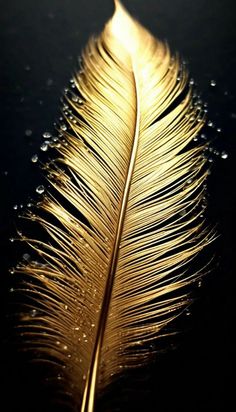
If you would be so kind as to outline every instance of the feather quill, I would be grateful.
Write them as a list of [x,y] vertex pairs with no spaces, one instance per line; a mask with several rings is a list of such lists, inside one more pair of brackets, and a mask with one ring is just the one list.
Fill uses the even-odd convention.
[[200,218],[207,169],[202,147],[196,147],[191,143],[204,124],[204,117],[200,108],[193,105],[191,88],[188,87],[188,78],[177,57],[172,57],[167,45],[159,41],[130,16],[119,1],[115,1],[115,13],[98,38],[90,40],[82,56],[82,70],[75,75],[73,95],[64,96],[73,116],[64,115],[66,124],[60,130],[64,140],[58,148],[58,160],[49,167],[49,179],[55,194],[45,196],[40,207],[43,213],[33,216],[29,213],[28,217],[40,223],[51,238],[50,243],[28,238],[29,243],[42,257],[44,264],[26,263],[17,269],[26,276],[25,287],[31,299],[30,308],[34,310],[34,321],[23,321],[24,335],[28,350],[36,348],[43,361],[59,365],[63,370],[60,380],[64,391],[74,400],[75,410],[93,412],[96,394],[100,393],[124,367],[134,367],[145,362],[149,355],[144,343],[158,338],[162,329],[179,314],[188,303],[186,287],[201,276],[201,271],[191,271],[191,261],[214,238],[214,233],[206,228],[204,219]]

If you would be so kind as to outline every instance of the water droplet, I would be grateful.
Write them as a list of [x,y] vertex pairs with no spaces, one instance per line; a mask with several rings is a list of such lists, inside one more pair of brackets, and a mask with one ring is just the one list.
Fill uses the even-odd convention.
[[74,102],[78,102],[79,99],[78,96],[74,95],[72,97],[72,101]]
[[12,243],[13,243],[15,239],[11,237],[10,239],[9,237],[9,241]]
[[31,157],[31,162],[34,163],[36,163],[38,160],[38,156],[39,155],[35,154]]
[[54,13],[50,12],[51,13],[48,13],[47,17],[50,19],[54,19],[55,16]]
[[210,82],[210,86],[215,87],[216,85],[216,81],[212,79]]
[[78,331],[79,329],[79,327],[75,327],[74,330]]
[[28,253],[24,253],[22,257],[25,261],[29,261],[30,259],[30,255]]
[[40,150],[44,151],[44,152],[48,150],[48,144],[49,143],[45,142],[41,144],[40,149]]
[[214,125],[212,121],[210,119],[207,124],[208,127],[214,127]]
[[221,156],[222,159],[227,159],[228,157],[228,153],[226,151],[222,151]]
[[44,132],[42,136],[43,136],[44,139],[50,139],[52,137],[51,133],[46,131],[47,132]]
[[13,206],[13,209],[16,210],[18,209],[18,205],[17,204]]
[[30,203],[27,203],[27,207],[30,208],[32,207],[32,203],[28,202]]
[[47,86],[52,86],[53,84],[53,79],[49,78],[47,80]]
[[94,328],[95,326],[94,322],[93,324],[92,322],[91,327]]
[[78,101],[79,104],[82,104],[83,102],[82,98],[81,100],[80,98]]
[[9,290],[11,293],[14,292],[14,288],[10,288],[10,290]]
[[181,211],[180,211],[179,215],[182,216],[184,216],[186,214],[186,210],[184,209]]
[[84,373],[83,378],[83,380],[86,380],[86,375]]
[[186,313],[185,311],[186,315],[186,316],[190,316],[191,314],[191,313],[189,309],[186,309]]
[[15,270],[16,269],[13,268],[9,269],[9,273],[12,274],[16,273],[15,272]]
[[83,334],[83,338],[86,338],[86,334],[84,332]]
[[36,189],[36,192],[39,194],[43,194],[45,190],[45,189],[43,185],[39,185]]
[[198,141],[198,137],[197,136],[193,138],[193,141],[197,142]]
[[30,312],[30,316],[33,317],[35,317],[38,313],[39,312],[35,309],[32,309]]
[[66,131],[67,129],[67,128],[66,124],[62,124],[60,127],[60,128],[62,131]]
[[68,305],[64,305],[65,310],[69,309],[68,308]]
[[220,132],[221,134],[222,130],[221,128],[217,128],[216,130],[219,134]]
[[25,130],[25,134],[28,138],[29,137],[32,135],[32,130],[28,129]]
[[196,83],[195,82],[193,78],[191,78],[189,82],[189,85],[192,86]]
[[213,163],[213,158],[209,157],[208,160],[210,163]]
[[197,286],[200,288],[202,285],[202,281],[200,280],[199,279]]
[[65,344],[63,347],[64,350],[67,350],[68,348],[67,344],[66,346]]
[[59,346],[60,345],[60,341],[56,341],[56,345]]
[[200,135],[201,139],[206,140],[207,138],[205,134],[203,133]]

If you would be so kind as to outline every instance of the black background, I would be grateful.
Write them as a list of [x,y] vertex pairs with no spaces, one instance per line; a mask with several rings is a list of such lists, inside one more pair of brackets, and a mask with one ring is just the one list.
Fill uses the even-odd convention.
[[[209,107],[208,117],[214,122],[215,128],[209,129],[209,136],[217,139],[213,145],[220,151],[225,150],[228,154],[227,160],[213,155],[212,173],[209,179],[209,213],[211,221],[216,224],[220,237],[215,244],[216,261],[211,275],[203,283],[197,302],[193,305],[190,316],[186,316],[181,325],[184,331],[178,338],[173,338],[172,345],[175,349],[159,355],[150,367],[137,373],[136,378],[142,378],[134,392],[129,391],[131,377],[118,383],[97,409],[104,411],[219,411],[236,411],[232,385],[234,352],[232,332],[235,327],[234,317],[235,273],[235,249],[234,232],[236,137],[236,55],[235,0],[169,0],[126,0],[125,4],[132,13],[159,38],[168,40],[172,50],[177,51],[188,60],[190,72]],[[42,0],[38,2],[30,0],[1,0],[0,22],[1,98],[0,122],[1,140],[0,144],[1,242],[1,303],[3,342],[7,339],[9,289],[12,281],[7,269],[15,264],[21,252],[7,240],[15,233],[15,227],[20,225],[13,210],[13,204],[26,204],[29,198],[34,197],[35,187],[41,183],[40,171],[30,161],[31,156],[38,151],[44,130],[53,130],[53,123],[58,116],[59,98],[77,64],[77,57],[91,34],[99,32],[113,11],[112,0]],[[43,388],[37,384],[37,376],[19,363],[11,346],[4,344],[1,356],[1,370],[5,379],[1,398],[7,402],[4,410],[11,412],[21,410],[27,411],[54,410]],[[27,129],[33,130],[31,137],[24,134]],[[209,86],[211,79],[216,81],[216,87]],[[215,129],[222,128],[219,134]]]

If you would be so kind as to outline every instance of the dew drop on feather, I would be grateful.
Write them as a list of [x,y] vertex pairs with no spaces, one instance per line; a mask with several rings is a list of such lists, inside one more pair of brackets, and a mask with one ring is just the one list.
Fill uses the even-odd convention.
[[30,312],[30,316],[33,317],[35,317],[38,313],[39,312],[35,309],[32,309]]
[[24,253],[22,257],[24,259],[22,260],[29,261],[30,259],[30,255],[28,253]]

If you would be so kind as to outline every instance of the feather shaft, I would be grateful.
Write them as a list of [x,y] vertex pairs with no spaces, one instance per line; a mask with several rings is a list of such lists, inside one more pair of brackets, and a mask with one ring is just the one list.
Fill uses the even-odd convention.
[[108,270],[107,282],[104,294],[104,296],[98,327],[98,332],[97,334],[90,366],[87,377],[82,401],[81,412],[93,412],[96,392],[97,380],[99,369],[100,357],[107,320],[110,304],[115,274],[117,269],[117,265],[120,245],[124,224],[132,178],[138,148],[140,117],[140,112],[138,92],[137,81],[135,75],[135,70],[133,70],[133,74],[136,106],[136,115],[133,136],[134,134],[132,145],[130,152],[130,157],[128,165],[123,194],[121,201],[120,210],[111,258]]

